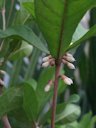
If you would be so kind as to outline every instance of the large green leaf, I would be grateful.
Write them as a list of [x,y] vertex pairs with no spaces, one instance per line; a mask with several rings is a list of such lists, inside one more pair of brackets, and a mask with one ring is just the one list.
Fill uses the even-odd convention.
[[15,26],[11,28],[8,28],[8,29],[4,31],[0,30],[0,38],[5,38],[12,37],[22,39],[34,46],[42,51],[47,52],[45,53],[49,53],[47,49],[41,41],[35,34],[31,29],[24,25],[17,25],[19,26]]
[[[89,29],[89,31],[86,30],[86,32],[84,32],[85,30],[83,28],[82,31],[81,31],[83,34],[81,34],[79,33],[80,37],[76,39],[75,37],[75,40],[73,39],[73,41],[72,44],[69,47],[68,49],[66,49],[67,52],[69,50],[81,44],[79,44],[87,40],[87,39],[89,39],[90,37],[92,37],[92,36],[96,36],[96,25],[95,25]],[[82,31],[83,31],[83,32]],[[81,38],[80,38],[81,37]]]
[[22,100],[23,102],[22,97],[22,92],[20,88],[11,88],[7,90],[0,96],[0,117],[1,117],[5,114],[9,112],[22,106]]
[[67,101],[67,103],[76,103],[80,100],[80,96],[76,94],[72,94],[74,95],[71,95]]
[[88,29],[86,29],[82,26],[81,22],[77,27],[73,35],[71,45],[72,43],[72,42],[76,42],[78,40],[83,36],[84,36],[84,33],[85,35],[88,31]]
[[23,105],[25,111],[27,116],[28,117],[30,121],[36,120],[37,115],[38,111],[38,102],[37,97],[35,91],[32,86],[33,85],[31,85],[27,83],[25,83],[24,88],[24,92]]
[[72,39],[73,34],[76,29],[76,28],[82,17],[83,17],[87,10],[91,8],[96,5],[96,1],[92,0],[82,0],[84,1],[78,0],[52,0],[54,1],[48,0],[35,0],[35,9],[36,13],[37,21],[47,41],[49,48],[50,51],[53,56],[57,58],[62,56],[64,53],[66,48],[68,48]]
[[82,117],[82,119],[81,120],[78,128],[94,128],[96,121],[96,116],[92,117],[92,113],[90,112],[86,114]]
[[60,121],[62,123],[67,122],[71,122],[76,120],[80,115],[81,111],[80,112],[80,107],[73,104],[67,104],[65,108],[61,113],[56,116],[56,120],[54,121],[59,122]]
[[34,4],[33,2],[24,2],[23,5],[26,10],[33,16],[35,17]]
[[[75,94],[72,95],[71,95],[67,101],[61,104],[57,104],[56,110],[56,114],[59,122],[61,119],[64,123],[65,124],[71,122],[70,119],[71,117],[73,117],[72,118],[72,121],[76,119],[77,117],[74,113],[77,112],[77,114],[77,116],[80,109],[79,107],[71,103],[75,103],[79,101],[79,96]],[[48,120],[50,121],[51,113],[51,109],[48,109],[50,110],[42,114],[42,117],[40,119],[40,123],[43,124]],[[68,106],[71,108],[72,108],[72,106],[76,108],[76,110],[75,112],[75,109],[73,109],[73,113],[71,113],[72,111],[68,112],[70,113],[69,116],[68,118],[68,114],[67,116],[64,116],[63,114]],[[63,115],[64,118],[62,119],[59,118],[59,115]],[[78,112],[77,111],[77,109],[79,109]],[[72,116],[74,117],[71,116],[74,115],[76,116]],[[69,118],[69,120],[67,119]]]

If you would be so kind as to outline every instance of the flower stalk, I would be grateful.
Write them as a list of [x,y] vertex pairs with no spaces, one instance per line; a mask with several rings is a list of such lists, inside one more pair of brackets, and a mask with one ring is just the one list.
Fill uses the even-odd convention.
[[[56,108],[57,99],[58,87],[59,78],[61,78],[64,82],[65,84],[69,85],[73,84],[73,83],[72,79],[68,77],[65,75],[61,75],[60,72],[61,64],[63,63],[65,66],[66,64],[69,69],[75,69],[75,68],[74,64],[72,64],[75,60],[75,58],[69,53],[65,53],[65,54],[61,59],[57,59],[57,60],[50,55],[46,57],[43,58],[43,60],[42,67],[55,66],[55,72],[54,87],[54,91],[52,104],[52,108],[51,123],[51,128],[55,128],[55,122]],[[48,92],[50,90],[52,83],[53,85],[53,80],[50,80],[47,85],[46,85],[44,90],[46,91],[44,92]]]
[[2,118],[2,123],[3,121],[4,128],[11,128],[11,126],[8,119],[7,115],[4,115]]
[[55,74],[54,87],[54,93],[53,97],[52,110],[51,124],[51,128],[55,128],[55,122],[56,108],[57,97],[58,89],[59,75],[60,73],[61,63],[57,63],[56,65]]

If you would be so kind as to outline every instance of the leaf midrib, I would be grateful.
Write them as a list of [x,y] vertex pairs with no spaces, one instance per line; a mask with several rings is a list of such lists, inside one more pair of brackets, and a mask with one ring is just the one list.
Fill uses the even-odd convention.
[[[62,45],[62,41],[64,34],[64,30],[66,18],[67,11],[68,5],[68,0],[65,0],[64,3],[64,8],[62,20],[61,24],[61,28],[59,40],[59,45],[57,55],[57,60],[61,59],[60,58],[60,53]],[[63,42],[64,42],[64,41],[63,40]]]

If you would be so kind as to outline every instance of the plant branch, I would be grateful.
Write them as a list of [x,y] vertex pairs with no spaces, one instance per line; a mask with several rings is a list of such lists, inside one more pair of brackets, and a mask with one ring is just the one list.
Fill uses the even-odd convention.
[[[4,127],[2,128],[11,128],[11,126],[8,119],[7,115],[4,115],[1,119],[3,123]],[[0,96],[2,93],[3,85],[0,84]]]
[[11,5],[8,18],[7,23],[7,27],[9,24],[9,23],[12,13],[14,4],[14,0],[11,0]]
[[6,22],[5,11],[6,11],[5,8],[5,3],[4,1],[4,5],[2,9],[2,18],[3,26],[3,30],[7,29],[6,28]]
[[55,75],[54,88],[53,102],[52,105],[52,111],[51,124],[51,128],[55,128],[55,122],[56,108],[57,97],[58,89],[59,76],[61,64],[59,63],[56,64]]
[[[5,5],[5,0],[4,1],[4,2],[2,10],[2,16],[3,30],[7,29],[6,28],[6,14],[5,16],[6,12]],[[2,120],[4,127],[5,128],[11,128],[11,126],[8,119],[7,115],[4,115],[1,120]],[[0,94],[2,94],[2,90],[3,86],[1,84],[0,86]],[[1,51],[4,41],[4,39],[1,44],[0,49]]]
[[4,115],[2,118],[2,123],[3,121],[4,128],[11,128],[10,123],[9,123],[7,115]]
[[[1,29],[5,30],[6,28],[6,17],[5,12],[6,14],[5,4],[5,0],[4,1],[2,10],[1,14],[2,12],[2,22],[3,28]],[[3,46],[4,40],[1,42],[0,49],[1,50]]]

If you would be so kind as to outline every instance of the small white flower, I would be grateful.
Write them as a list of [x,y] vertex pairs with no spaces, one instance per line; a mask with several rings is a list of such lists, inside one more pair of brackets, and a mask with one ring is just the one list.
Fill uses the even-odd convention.
[[64,54],[69,57],[73,57],[73,55],[69,53]]
[[72,56],[73,57],[69,56],[66,56],[66,60],[70,62],[72,62],[76,61],[74,57]]
[[70,85],[74,82],[69,78],[65,78],[64,80],[65,84]]
[[72,79],[64,75],[61,76],[61,77],[65,84],[69,85],[73,84],[73,83]]
[[0,79],[0,84],[3,85],[4,85],[4,81]]
[[70,69],[75,69],[75,66],[71,63],[68,62],[67,65]]
[[48,67],[50,63],[49,61],[42,63],[42,67]]
[[38,123],[34,124],[36,125],[36,128],[40,128],[38,125]]
[[72,57],[74,56],[68,53],[66,53],[63,57],[63,59],[68,60],[66,61],[72,62],[76,61],[74,57]]
[[38,126],[36,126],[36,128],[41,128]]
[[53,83],[53,80],[50,80],[47,85],[46,85],[44,90],[46,91],[44,92],[48,92],[50,89]]
[[44,62],[49,60],[52,56],[50,55],[45,57],[41,60]]
[[50,90],[51,87],[48,83],[45,87],[44,91],[47,92]]

